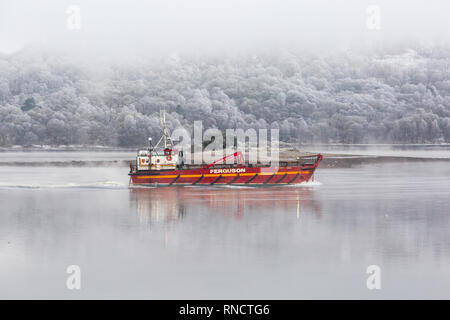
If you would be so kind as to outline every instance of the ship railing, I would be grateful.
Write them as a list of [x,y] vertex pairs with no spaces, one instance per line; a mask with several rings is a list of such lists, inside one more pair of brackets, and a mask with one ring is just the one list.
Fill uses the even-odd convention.
[[[317,166],[322,159],[322,155],[318,154],[316,155],[312,155],[297,157],[295,161],[279,161],[276,165],[280,167],[295,166],[304,166],[306,165]],[[269,167],[275,165],[275,163],[267,162],[269,163],[264,163],[258,162],[254,164],[246,162],[242,164],[238,164],[216,163],[211,167],[224,169],[222,168],[234,168],[238,166],[242,166],[243,165],[247,167]],[[198,169],[207,167],[203,164],[201,165],[189,164],[184,164],[184,168],[189,169]],[[137,168],[135,164],[130,163],[130,172],[132,173],[137,171]]]
[[322,160],[323,156],[320,154],[313,154],[315,155],[310,155],[297,157],[296,161],[300,164],[303,165],[313,165],[317,166],[320,161]]

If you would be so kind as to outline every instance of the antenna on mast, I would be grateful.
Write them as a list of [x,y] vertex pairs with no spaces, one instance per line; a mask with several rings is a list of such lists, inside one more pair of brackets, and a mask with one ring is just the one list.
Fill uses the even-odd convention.
[[171,139],[169,130],[167,129],[165,113],[165,108],[161,110],[160,111],[160,121],[163,128],[163,134],[161,138],[158,142],[155,148],[156,149],[161,141],[164,140],[164,149],[167,149],[169,145],[171,149],[172,147],[173,149],[173,144],[172,139]]

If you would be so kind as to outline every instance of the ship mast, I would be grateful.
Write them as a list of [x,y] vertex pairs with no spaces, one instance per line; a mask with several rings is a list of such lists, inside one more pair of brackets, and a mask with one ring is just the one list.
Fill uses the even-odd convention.
[[166,124],[165,109],[161,110],[160,111],[160,115],[161,125],[163,129],[163,134],[162,136],[156,145],[155,148],[156,149],[163,140],[164,142],[164,149],[170,148],[171,150],[173,147],[173,143],[171,138],[170,135],[169,129],[168,129]]
[[164,146],[166,150],[167,147],[167,137],[168,133],[167,132],[167,128],[165,118],[165,109],[163,109],[162,118],[163,132],[164,142]]

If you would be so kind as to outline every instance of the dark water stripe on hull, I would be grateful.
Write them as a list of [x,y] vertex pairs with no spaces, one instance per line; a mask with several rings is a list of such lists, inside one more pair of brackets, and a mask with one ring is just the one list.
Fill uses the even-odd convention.
[[219,175],[214,181],[209,184],[212,185],[214,184],[222,178],[222,175]]
[[240,174],[236,174],[238,175],[229,182],[227,183],[230,184],[231,184],[235,181],[240,177]]
[[298,173],[287,183],[290,184],[299,176],[299,173]]
[[169,187],[171,185],[179,179],[181,175],[179,173],[178,176],[173,180],[172,181],[171,183],[170,181]]
[[203,179],[204,175],[203,174],[193,183],[191,184],[195,185],[201,181]]
[[271,175],[264,183],[265,184],[267,184],[276,174],[275,173]]
[[281,182],[287,175],[288,174],[284,174],[281,178],[274,182],[276,183],[276,184]]
[[255,175],[250,178],[250,179],[245,182],[245,184],[248,184],[249,183],[257,177],[258,175],[256,172]]

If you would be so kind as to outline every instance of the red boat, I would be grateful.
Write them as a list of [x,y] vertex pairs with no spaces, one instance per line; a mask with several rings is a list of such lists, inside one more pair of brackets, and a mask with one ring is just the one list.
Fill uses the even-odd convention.
[[[155,186],[192,185],[241,185],[246,186],[259,185],[263,186],[297,184],[309,181],[313,175],[323,156],[319,154],[303,157],[297,157],[297,161],[281,161],[275,166],[260,164],[242,164],[242,154],[238,151],[231,154],[209,164],[203,165],[184,164],[183,151],[174,150],[173,145],[164,122],[163,123],[163,135],[155,147],[152,146],[150,137],[150,148],[138,151],[135,165],[131,165],[129,174],[132,185]],[[239,159],[238,163],[228,164],[224,162],[230,158]],[[158,152],[158,146],[164,140],[164,148]]]

